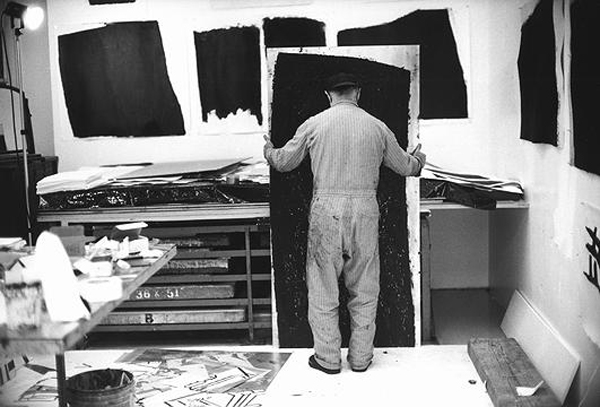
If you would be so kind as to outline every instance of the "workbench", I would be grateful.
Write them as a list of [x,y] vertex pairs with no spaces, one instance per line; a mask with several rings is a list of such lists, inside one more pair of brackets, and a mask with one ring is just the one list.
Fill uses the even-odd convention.
[[121,276],[123,292],[120,299],[111,301],[89,303],[90,313],[90,318],[72,322],[52,322],[46,314],[43,317],[41,326],[33,329],[23,330],[10,330],[4,325],[0,326],[0,350],[7,355],[26,355],[30,357],[36,355],[55,355],[55,361],[56,367],[60,407],[66,407],[65,392],[66,379],[65,364],[65,352],[73,347],[106,316],[123,301],[129,298],[132,293],[177,254],[175,245],[156,245],[151,248],[164,252],[159,258],[146,260],[144,265],[132,266],[126,276]]

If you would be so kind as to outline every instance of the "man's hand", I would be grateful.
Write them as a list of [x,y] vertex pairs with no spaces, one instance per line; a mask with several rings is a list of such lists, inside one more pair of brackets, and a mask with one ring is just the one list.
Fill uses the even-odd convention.
[[423,168],[426,162],[426,153],[425,155],[422,151],[421,153],[421,144],[419,143],[415,148],[411,154],[413,156],[420,162],[421,166],[421,168]]
[[273,148],[274,148],[274,146],[269,136],[265,134],[263,137],[265,141],[265,144],[263,148],[263,154],[266,159],[267,157],[267,151]]

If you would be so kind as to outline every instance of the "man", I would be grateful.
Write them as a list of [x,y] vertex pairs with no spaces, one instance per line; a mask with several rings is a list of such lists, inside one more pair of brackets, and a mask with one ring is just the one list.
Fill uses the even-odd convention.
[[365,372],[372,362],[379,286],[380,267],[378,241],[379,209],[376,196],[381,164],[404,176],[419,175],[427,157],[420,150],[420,144],[411,155],[399,146],[393,133],[383,122],[358,107],[361,90],[356,76],[346,73],[339,73],[326,80],[325,93],[330,101],[330,108],[306,120],[297,130],[293,138],[280,148],[275,149],[269,138],[265,136],[264,156],[272,167],[283,172],[294,170],[310,153],[314,187],[309,219],[306,271],[308,291],[308,317],[314,340],[314,355],[309,358],[309,366],[329,374],[341,372],[341,338],[338,315],[339,301],[338,280],[342,272],[350,295],[348,303],[351,325],[348,360],[353,371]]

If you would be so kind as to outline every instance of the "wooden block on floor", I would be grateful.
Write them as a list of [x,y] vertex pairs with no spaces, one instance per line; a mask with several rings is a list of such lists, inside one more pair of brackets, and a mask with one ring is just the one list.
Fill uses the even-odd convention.
[[536,368],[543,376],[561,403],[564,403],[580,363],[580,357],[552,326],[549,322],[522,293],[517,290],[512,297],[501,324],[501,328],[507,337],[515,338],[523,350],[528,356]]
[[495,407],[558,407],[562,405],[545,382],[534,395],[527,397],[518,396],[516,386],[535,387],[543,378],[514,338],[472,338],[468,344],[468,353],[482,381],[486,383],[488,393]]

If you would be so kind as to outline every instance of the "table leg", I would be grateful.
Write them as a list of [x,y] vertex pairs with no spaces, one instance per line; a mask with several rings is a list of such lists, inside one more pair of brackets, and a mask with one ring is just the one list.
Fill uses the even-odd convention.
[[434,335],[433,328],[431,298],[430,285],[431,287],[431,278],[430,274],[431,268],[430,260],[431,252],[431,247],[429,217],[432,213],[428,212],[429,213],[422,213],[420,218],[421,222],[421,283],[422,327],[422,342],[430,342],[433,338]]
[[58,393],[59,407],[67,407],[66,392],[66,376],[65,361],[64,354],[55,354],[55,361],[57,373],[57,387]]

